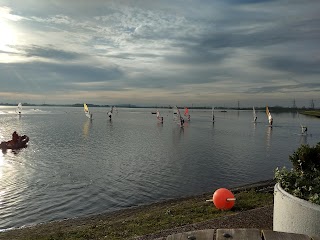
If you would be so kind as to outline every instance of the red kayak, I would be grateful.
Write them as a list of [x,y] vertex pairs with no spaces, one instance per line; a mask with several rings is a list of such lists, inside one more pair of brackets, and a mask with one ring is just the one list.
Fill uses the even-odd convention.
[[11,149],[18,149],[27,147],[27,143],[29,142],[29,137],[25,135],[24,135],[20,137],[19,138],[18,140],[15,144],[12,140],[8,141],[4,141],[0,143],[0,147],[2,150]]

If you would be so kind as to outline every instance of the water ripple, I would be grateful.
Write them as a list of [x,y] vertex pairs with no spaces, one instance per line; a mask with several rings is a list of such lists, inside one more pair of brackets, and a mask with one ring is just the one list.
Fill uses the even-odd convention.
[[[121,109],[110,122],[106,116],[107,108],[93,108],[94,120],[86,119],[81,108],[43,108],[41,114],[31,113],[19,118],[2,109],[0,137],[4,140],[10,138],[13,129],[30,137],[29,147],[15,153],[10,151],[0,156],[0,224],[3,229],[112,211],[171,198],[192,195],[215,190],[216,188],[235,186],[272,177],[275,166],[289,165],[288,156],[300,143],[301,139],[292,133],[299,130],[299,125],[290,114],[275,115],[279,126],[269,130],[264,123],[253,125],[251,121],[252,116],[251,112],[239,112],[216,113],[216,122],[212,124],[210,111],[191,111],[191,121],[182,129],[172,121],[172,112],[163,110],[162,114],[165,118],[163,124],[159,124],[148,109]],[[315,137],[320,135],[320,121],[308,120],[308,128],[312,129]],[[317,141],[317,137],[303,140],[313,145]],[[258,119],[266,117],[258,114]]]

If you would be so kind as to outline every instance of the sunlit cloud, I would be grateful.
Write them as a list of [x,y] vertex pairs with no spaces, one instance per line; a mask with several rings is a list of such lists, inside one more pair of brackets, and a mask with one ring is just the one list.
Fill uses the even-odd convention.
[[17,21],[24,19],[24,17],[13,14],[12,13],[12,9],[8,7],[5,6],[1,7],[0,5],[0,19],[4,20]]
[[251,101],[259,101],[265,106],[265,101],[282,102],[286,103],[294,97],[308,101],[318,95],[319,65],[320,61],[318,48],[320,19],[317,10],[320,6],[320,2],[313,0],[305,2],[294,0],[289,3],[281,0],[201,1],[125,1],[67,1],[54,0],[51,4],[34,0],[25,1],[12,1],[2,0],[3,4],[0,8],[0,34],[5,37],[0,38],[0,82],[2,87],[0,91],[0,102],[8,99],[8,94],[28,94],[28,101],[38,101],[48,94],[48,101],[55,103],[74,101],[100,103],[122,103],[157,104],[173,102],[187,102],[209,104],[216,102],[223,104],[234,104],[238,99],[251,105]]

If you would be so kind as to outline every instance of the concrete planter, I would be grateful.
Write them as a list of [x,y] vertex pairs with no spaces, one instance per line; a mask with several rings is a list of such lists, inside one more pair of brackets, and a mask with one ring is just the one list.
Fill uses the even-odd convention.
[[283,190],[279,184],[277,183],[274,188],[274,204],[273,227],[274,231],[286,232],[303,234],[310,235],[320,235],[320,205],[314,204],[305,200],[295,197]]

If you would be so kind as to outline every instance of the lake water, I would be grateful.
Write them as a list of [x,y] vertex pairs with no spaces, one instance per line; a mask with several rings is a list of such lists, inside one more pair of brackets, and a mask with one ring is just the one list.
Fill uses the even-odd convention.
[[[215,123],[211,123],[211,111],[199,110],[190,110],[191,120],[182,130],[172,119],[172,113],[168,109],[160,111],[164,118],[164,124],[157,123],[155,115],[151,114],[152,109],[131,109],[121,108],[110,122],[107,118],[107,108],[90,108],[93,115],[93,122],[86,118],[82,108],[54,107],[24,107],[22,117],[17,116],[14,112],[16,107],[0,107],[0,141],[9,140],[13,131],[17,130],[19,134],[27,134],[30,138],[29,147],[16,152],[8,151],[4,153],[0,152],[0,229],[4,229],[107,212],[167,199],[211,192],[220,187],[232,187],[272,178],[276,167],[283,166],[292,167],[288,157],[302,143],[313,145],[320,141],[320,119],[289,113],[273,114],[274,128],[267,127],[266,112],[258,112],[258,124],[252,124],[252,111],[239,111],[215,112]],[[309,136],[300,136],[300,122],[308,126]]]

